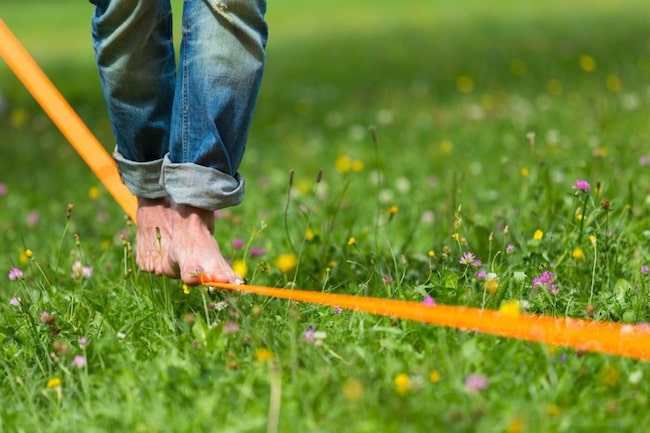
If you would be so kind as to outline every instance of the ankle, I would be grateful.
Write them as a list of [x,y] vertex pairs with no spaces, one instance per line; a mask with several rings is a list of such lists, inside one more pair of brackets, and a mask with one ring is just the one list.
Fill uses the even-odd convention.
[[213,232],[214,226],[214,212],[204,209],[184,204],[175,204],[174,208],[176,212],[180,218],[189,222],[190,223],[197,223],[201,225],[206,226],[210,232]]
[[158,206],[169,206],[169,197],[165,197],[155,198],[137,197],[137,204],[138,208]]

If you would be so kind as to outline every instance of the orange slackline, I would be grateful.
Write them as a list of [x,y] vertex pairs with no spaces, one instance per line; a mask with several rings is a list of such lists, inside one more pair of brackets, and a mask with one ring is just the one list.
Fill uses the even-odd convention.
[[112,158],[63,97],[10,30],[0,17],[0,55],[32,95],[87,164],[126,213],[135,221],[136,199],[127,189],[121,181]]
[[[631,325],[566,318],[557,318],[527,314],[507,314],[491,310],[440,305],[430,306],[413,302],[309,291],[209,282],[204,284],[212,287],[323,305],[336,306],[344,309],[388,316],[477,332],[572,348],[576,350],[598,352],[650,361],[650,327],[639,325]],[[0,54],[112,195],[127,214],[135,220],[136,200],[122,183],[113,160],[84,124],[10,31],[0,18]]]
[[415,302],[298,290],[209,282],[204,284],[211,287],[336,307],[344,309],[393,317],[483,333],[572,348],[581,351],[592,351],[650,361],[650,327],[641,325],[632,325],[577,319],[552,317],[528,314],[511,315],[497,311],[474,308],[439,305],[430,306]]

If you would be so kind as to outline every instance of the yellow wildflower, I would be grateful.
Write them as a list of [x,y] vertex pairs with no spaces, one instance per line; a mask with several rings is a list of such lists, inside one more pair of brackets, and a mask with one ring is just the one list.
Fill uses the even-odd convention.
[[457,89],[462,93],[471,93],[474,89],[474,83],[471,77],[464,75],[462,75],[457,78],[456,83]]
[[347,400],[352,402],[360,400],[363,394],[363,386],[362,382],[358,379],[347,379],[343,384],[342,391],[344,396]]
[[350,237],[347,242],[347,243],[349,246],[353,246],[356,245],[356,239],[354,237]]
[[504,316],[512,318],[516,318],[520,316],[521,312],[521,308],[518,301],[505,301],[501,303],[499,308],[499,312]]
[[312,186],[312,182],[309,180],[305,179],[301,179],[296,182],[296,188],[301,194],[305,194],[309,192],[311,190]]
[[590,234],[589,239],[592,244],[592,245],[596,245],[596,237],[595,235],[591,235]]
[[26,124],[28,120],[27,111],[21,108],[17,108],[11,112],[10,118],[10,122],[13,127],[18,128],[22,127]]
[[33,258],[33,254],[32,250],[28,249],[27,248],[24,252],[25,256],[30,259]]
[[528,177],[529,175],[529,168],[527,167],[522,167],[520,170],[521,176],[524,177]]
[[183,284],[182,287],[184,294],[186,294],[186,295],[190,293],[190,288],[187,284]]
[[514,418],[508,425],[506,429],[506,433],[520,433],[523,431],[524,423],[520,418]]
[[398,213],[399,207],[394,205],[389,208],[389,213],[391,217]]
[[429,381],[432,383],[437,383],[440,381],[441,377],[440,373],[436,370],[432,370],[429,375]]
[[341,173],[345,173],[351,170],[352,166],[352,162],[349,156],[345,155],[340,155],[336,160],[335,164],[336,170],[340,172]]
[[604,385],[608,387],[612,387],[618,383],[621,375],[619,368],[614,364],[608,363],[601,368],[599,375],[600,382]]
[[579,64],[581,69],[586,72],[593,72],[596,68],[596,63],[593,57],[592,57],[588,55],[582,55],[579,60]]
[[534,233],[533,238],[536,240],[541,240],[543,238],[544,234],[542,230],[537,229]]
[[440,144],[440,152],[446,155],[450,154],[452,151],[453,146],[452,142],[448,139],[444,139]]
[[575,247],[572,253],[572,257],[577,261],[579,261],[583,259],[584,255],[583,249],[579,247]]
[[272,360],[274,356],[273,357],[273,353],[269,350],[265,348],[260,348],[255,351],[256,360],[260,362],[267,362]]
[[364,164],[362,161],[358,160],[354,160],[351,164],[351,170],[355,172],[359,172],[363,170],[364,166]]
[[427,253],[427,255],[431,258],[435,257],[435,252],[433,250],[429,250]]
[[397,392],[402,395],[406,393],[410,390],[411,386],[411,382],[409,376],[405,374],[401,373],[396,376],[394,380]]
[[607,88],[612,92],[620,92],[622,88],[622,86],[621,79],[616,75],[611,74],[607,76],[606,83]]
[[28,258],[25,253],[24,251],[21,251],[19,255],[19,263],[23,265],[27,263],[28,262]]
[[313,230],[311,228],[307,228],[307,229],[304,236],[305,240],[310,241],[311,241],[315,238],[315,234]]
[[499,282],[498,277],[495,273],[489,272],[491,273],[487,273],[484,286],[485,286],[485,290],[489,293],[494,293],[498,290],[499,286]]
[[297,258],[295,254],[291,253],[285,253],[278,256],[275,262],[277,268],[282,272],[286,274],[290,272],[297,267]]
[[548,415],[554,417],[560,415],[561,411],[561,410],[559,406],[555,404],[552,404],[548,406],[546,411]]
[[556,96],[560,96],[563,92],[563,88],[562,84],[559,80],[555,79],[552,79],[548,81],[547,85],[547,89],[550,94]]
[[101,191],[98,187],[94,186],[90,188],[88,192],[88,195],[90,199],[94,200],[98,199],[101,193]]
[[244,260],[240,259],[237,259],[232,261],[232,270],[237,274],[242,277],[246,277],[246,276],[248,272],[248,268],[247,264]]
[[62,386],[62,382],[60,378],[56,377],[52,377],[54,378],[49,379],[47,383],[47,388],[49,389],[53,389],[58,388]]

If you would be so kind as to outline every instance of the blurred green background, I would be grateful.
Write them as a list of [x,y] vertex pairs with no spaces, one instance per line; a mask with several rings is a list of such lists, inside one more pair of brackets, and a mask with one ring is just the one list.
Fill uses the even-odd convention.
[[[269,1],[267,16],[270,28],[268,65],[242,171],[255,177],[284,175],[294,167],[300,176],[313,177],[320,168],[332,174],[337,155],[366,156],[369,143],[368,126],[378,127],[380,158],[366,166],[390,167],[388,176],[413,178],[413,172],[434,174],[443,185],[450,185],[459,171],[471,177],[486,173],[496,161],[502,167],[476,185],[479,202],[496,202],[505,183],[523,167],[518,161],[530,155],[525,134],[535,130],[539,140],[560,142],[543,152],[559,168],[580,166],[582,157],[589,158],[606,143],[618,143],[627,151],[615,155],[621,166],[633,164],[644,151],[648,134],[637,136],[639,122],[646,122],[647,87],[650,74],[650,8],[642,1],[504,1],[500,2],[439,0],[286,2]],[[0,14],[108,150],[113,142],[94,67],[90,35],[91,3],[74,0],[41,1],[33,0],[1,0]],[[56,203],[81,200],[94,179],[7,67],[0,61],[0,93],[5,103],[0,119],[0,181],[12,181],[13,189],[28,193],[25,201]],[[414,191],[412,200],[441,200],[439,196]],[[581,175],[593,175],[607,164],[596,164]],[[562,146],[571,146],[574,158],[561,157]],[[583,57],[595,63],[589,71],[580,63]],[[565,134],[578,123],[580,128]]]

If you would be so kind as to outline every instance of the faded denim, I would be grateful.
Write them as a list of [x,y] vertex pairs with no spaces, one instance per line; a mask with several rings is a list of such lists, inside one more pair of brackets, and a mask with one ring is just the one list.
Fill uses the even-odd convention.
[[243,155],[254,108],[259,91],[264,67],[267,26],[264,19],[266,0],[184,0],[180,54],[177,68],[172,36],[172,13],[170,0],[89,0],[96,6],[91,28],[100,80],[117,144],[114,156],[123,181],[133,194],[140,197],[157,198],[169,195],[176,202],[210,210],[214,210],[240,203],[243,199],[244,179],[238,171]]

